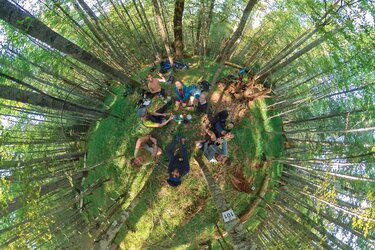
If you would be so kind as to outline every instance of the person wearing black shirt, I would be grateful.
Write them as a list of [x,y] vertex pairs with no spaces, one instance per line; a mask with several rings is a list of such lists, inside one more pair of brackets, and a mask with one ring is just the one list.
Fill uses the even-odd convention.
[[176,136],[166,149],[166,153],[169,160],[168,170],[169,178],[167,179],[167,183],[172,186],[175,187],[181,184],[181,178],[187,174],[190,170],[190,168],[187,149],[185,143],[186,139]]

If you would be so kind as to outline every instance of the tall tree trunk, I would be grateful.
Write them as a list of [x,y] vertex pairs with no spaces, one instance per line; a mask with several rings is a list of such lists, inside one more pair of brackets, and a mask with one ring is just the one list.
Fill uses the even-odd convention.
[[112,78],[130,85],[135,88],[140,84],[119,71],[108,65],[90,53],[84,50],[72,42],[63,37],[54,31],[37,19],[6,0],[0,0],[0,19],[1,19],[18,29],[33,37],[66,54],[70,55],[77,60],[98,71]]
[[123,211],[121,213],[116,225],[110,227],[109,229],[99,242],[95,245],[94,249],[107,249],[110,245],[114,239],[115,237],[122,227],[127,221],[132,212],[137,205],[141,199],[144,192],[145,192],[147,185],[148,187],[147,182],[143,187],[142,189],[132,201],[128,207]]
[[174,37],[175,45],[176,59],[181,59],[183,56],[183,50],[184,46],[183,39],[183,21],[182,23],[184,8],[185,0],[175,0],[175,9],[173,23],[174,21]]
[[[205,164],[202,159],[202,153],[194,158],[198,163],[204,175],[208,185],[209,190],[214,201],[216,207],[220,214],[220,217],[222,217],[222,213],[231,209],[230,205],[226,201],[223,193],[219,186],[216,183],[211,173],[208,168]],[[240,221],[236,215],[234,219],[227,222],[224,222],[224,226],[226,230],[231,237],[235,249],[251,249],[252,244],[249,239],[247,231],[243,227]]]
[[[80,180],[84,175],[84,173],[80,172],[73,176],[65,177],[55,182],[51,183],[45,185],[40,187],[40,189],[37,196],[41,197],[50,193],[57,189],[62,188],[70,187],[71,183],[70,184],[70,180],[75,181]],[[7,203],[7,207],[5,211],[5,212],[0,211],[0,217],[1,217],[14,211],[22,207],[24,203],[27,203],[27,201],[23,200],[23,197],[16,197],[11,201]]]
[[315,40],[300,50],[297,51],[297,52],[287,59],[281,62],[280,61],[282,60],[278,60],[279,63],[275,65],[266,71],[257,76],[257,78],[260,82],[264,82],[267,77],[285,67],[300,57],[314,48],[318,46],[328,39],[330,36],[335,34],[343,28],[341,27],[332,30],[326,33],[321,37],[320,38]]
[[203,43],[203,47],[204,45],[203,52],[203,63],[206,59],[207,55],[207,50],[210,31],[211,23],[212,23],[214,4],[215,6],[215,0],[211,0],[210,3],[209,9],[208,16],[206,20],[205,31],[204,30]]
[[29,104],[40,106],[56,110],[65,111],[70,111],[77,112],[82,114],[89,113],[95,116],[103,116],[108,113],[92,109],[81,107],[75,104],[61,100],[57,98],[53,98],[47,95],[39,94],[23,90],[9,86],[0,86],[0,98],[5,99],[12,100],[24,103]]
[[[196,37],[193,50],[194,55],[195,55],[201,50],[199,49],[201,45],[200,43],[201,35],[202,21],[204,17],[204,1],[201,1],[201,6],[199,10],[197,20],[198,18],[196,32]],[[193,39],[193,36],[192,37]]]
[[152,0],[152,1],[156,15],[156,19],[158,24],[161,35],[164,43],[165,49],[167,53],[168,58],[172,66],[173,71],[174,69],[174,63],[173,58],[168,41],[166,29],[164,25],[163,26],[163,22],[159,6],[158,0]]
[[[149,21],[148,20],[146,13],[142,4],[140,0],[138,0],[140,9],[141,9],[141,12],[144,18],[145,23],[149,32],[152,37],[153,40],[155,44],[155,46],[158,52],[157,59],[161,59],[160,51],[160,47],[159,47],[157,39],[156,39]],[[135,5],[136,5],[135,1],[134,4]]]
[[[155,51],[156,58],[159,59],[160,59],[160,54],[158,44],[156,40],[150,25],[147,19],[147,17],[143,16],[142,15],[136,2],[136,0],[132,0],[137,13],[146,32],[148,37],[149,37],[152,46]],[[142,9],[142,6],[141,7]]]
[[258,0],[249,0],[244,10],[239,24],[236,30],[222,50],[220,54],[220,58],[221,58],[218,69],[216,71],[212,80],[212,82],[214,85],[217,81],[224,67],[225,61],[228,59],[232,52],[235,44],[242,34],[246,23],[251,12]]
[[[281,197],[286,197],[282,200],[288,201],[286,200],[291,199],[302,207],[311,211],[317,215],[315,216],[321,217],[328,221],[329,222],[333,223],[338,226],[361,238],[365,240],[366,238],[363,233],[352,228],[352,226],[342,222],[341,220],[334,218],[331,214],[323,212],[322,213],[322,209],[317,210],[316,207],[313,207],[306,202],[300,202],[304,199],[301,197],[299,197],[293,193],[293,195],[289,193],[285,192],[281,192]],[[373,244],[375,244],[375,238],[368,234],[367,239]],[[287,198],[285,194],[287,194]]]

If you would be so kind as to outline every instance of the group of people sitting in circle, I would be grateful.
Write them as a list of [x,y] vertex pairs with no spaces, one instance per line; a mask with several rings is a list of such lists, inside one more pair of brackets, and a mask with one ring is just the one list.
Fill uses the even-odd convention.
[[[206,138],[195,142],[196,150],[201,150],[209,162],[214,162],[222,164],[229,165],[228,147],[227,141],[235,137],[230,131],[233,126],[231,123],[227,123],[228,111],[224,110],[209,118],[205,115],[208,121],[201,128],[201,135]],[[160,83],[166,81],[162,74],[159,73],[160,78],[154,78],[150,72],[147,76],[148,84],[148,90],[143,93],[143,97],[147,99],[146,103],[137,111],[137,115],[142,118],[143,125],[147,127],[154,128],[162,127],[166,125],[176,117],[171,113],[167,113],[167,109],[172,105],[172,98],[166,96],[166,91],[161,87]],[[172,141],[166,148],[165,152],[169,162],[168,167],[168,172],[169,176],[166,183],[174,187],[181,185],[181,178],[190,171],[190,167],[187,148],[185,144],[186,138],[176,135]],[[205,93],[209,89],[201,86],[199,87],[193,85],[189,87],[177,80],[174,87],[175,93],[175,111],[181,108],[192,110],[203,113],[207,113],[208,107]],[[139,137],[136,143],[134,156],[131,160],[131,167],[139,167],[151,163],[158,157],[162,155],[162,149],[158,146],[156,136],[150,135]],[[152,99],[151,103],[148,99]]]

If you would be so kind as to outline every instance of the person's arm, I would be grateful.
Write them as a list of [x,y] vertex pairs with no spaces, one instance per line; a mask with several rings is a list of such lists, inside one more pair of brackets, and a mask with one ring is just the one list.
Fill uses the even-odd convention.
[[158,148],[157,143],[157,139],[152,137],[153,136],[149,136],[150,141],[153,143],[153,154],[151,155],[156,156],[157,154]]
[[184,98],[180,101],[185,102],[186,102],[186,101],[190,96],[189,88],[185,86],[183,88]]
[[168,171],[169,177],[171,174],[175,168],[174,164],[175,162],[174,155],[173,155],[169,158]]
[[142,136],[144,137],[140,137],[136,142],[135,150],[134,152],[134,156],[136,156],[140,148],[144,143],[145,142],[147,141],[149,137],[147,136]]
[[182,98],[181,98],[177,87],[175,87],[175,92],[176,98],[180,101],[182,101]]
[[218,134],[222,135],[224,130],[224,129],[221,124],[220,122],[216,122],[214,126],[215,130],[219,133]]
[[188,154],[187,149],[185,144],[183,142],[181,150],[182,152],[183,164],[182,168],[183,166],[182,172],[181,170],[181,175],[183,176],[187,174],[190,170],[189,162],[188,158]]
[[210,136],[211,141],[216,141],[217,138],[216,137],[215,133],[212,131],[208,129],[205,129],[206,133]]
[[174,139],[173,140],[168,146],[167,146],[165,151],[167,156],[171,162],[174,157],[174,153],[176,146],[179,142],[178,140]]
[[155,112],[150,112],[151,115],[158,116],[164,116],[164,117],[168,114],[164,114]]
[[171,117],[162,123],[161,123],[159,127],[162,127],[169,123],[173,118],[173,116],[171,116]]
[[160,73],[158,73],[158,75],[160,78],[156,79],[160,82],[166,82],[166,80],[164,76]]

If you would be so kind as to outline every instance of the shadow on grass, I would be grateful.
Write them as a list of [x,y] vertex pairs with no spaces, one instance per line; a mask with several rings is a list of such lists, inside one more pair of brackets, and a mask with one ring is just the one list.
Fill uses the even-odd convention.
[[[92,195],[86,198],[86,202],[92,202],[88,209],[89,215],[94,218],[100,214],[100,210],[104,209],[106,205],[111,203],[125,187],[129,185],[126,180],[131,180],[132,170],[125,165],[127,161],[126,156],[132,155],[132,147],[135,143],[137,134],[141,132],[138,125],[139,121],[135,114],[135,109],[134,100],[111,96],[107,102],[112,103],[110,113],[124,118],[124,120],[110,116],[102,119],[94,126],[90,132],[90,138],[87,147],[88,156],[86,165],[91,166],[106,159],[119,155],[126,155],[120,159],[117,159],[110,163],[100,166],[89,172],[84,184],[86,187],[100,178],[111,179],[105,186],[99,189]],[[121,97],[122,88],[120,88],[116,90]]]
[[200,242],[211,237],[215,232],[214,224],[217,219],[217,212],[211,199],[205,204],[204,209],[193,217],[183,223],[183,225],[175,227],[171,236],[165,236],[161,238],[153,237],[148,237],[144,243],[141,249],[147,249],[151,250],[156,249],[172,249],[182,245],[190,245],[193,249],[197,249]]
[[119,245],[125,238],[128,233],[134,232],[137,225],[143,216],[151,209],[153,205],[152,201],[157,195],[160,191],[161,187],[166,183],[159,179],[165,177],[165,167],[160,165],[155,167],[155,169],[149,179],[149,180],[144,184],[148,186],[142,197],[140,201],[134,209],[127,221],[126,225],[123,226],[117,235],[115,241]]

